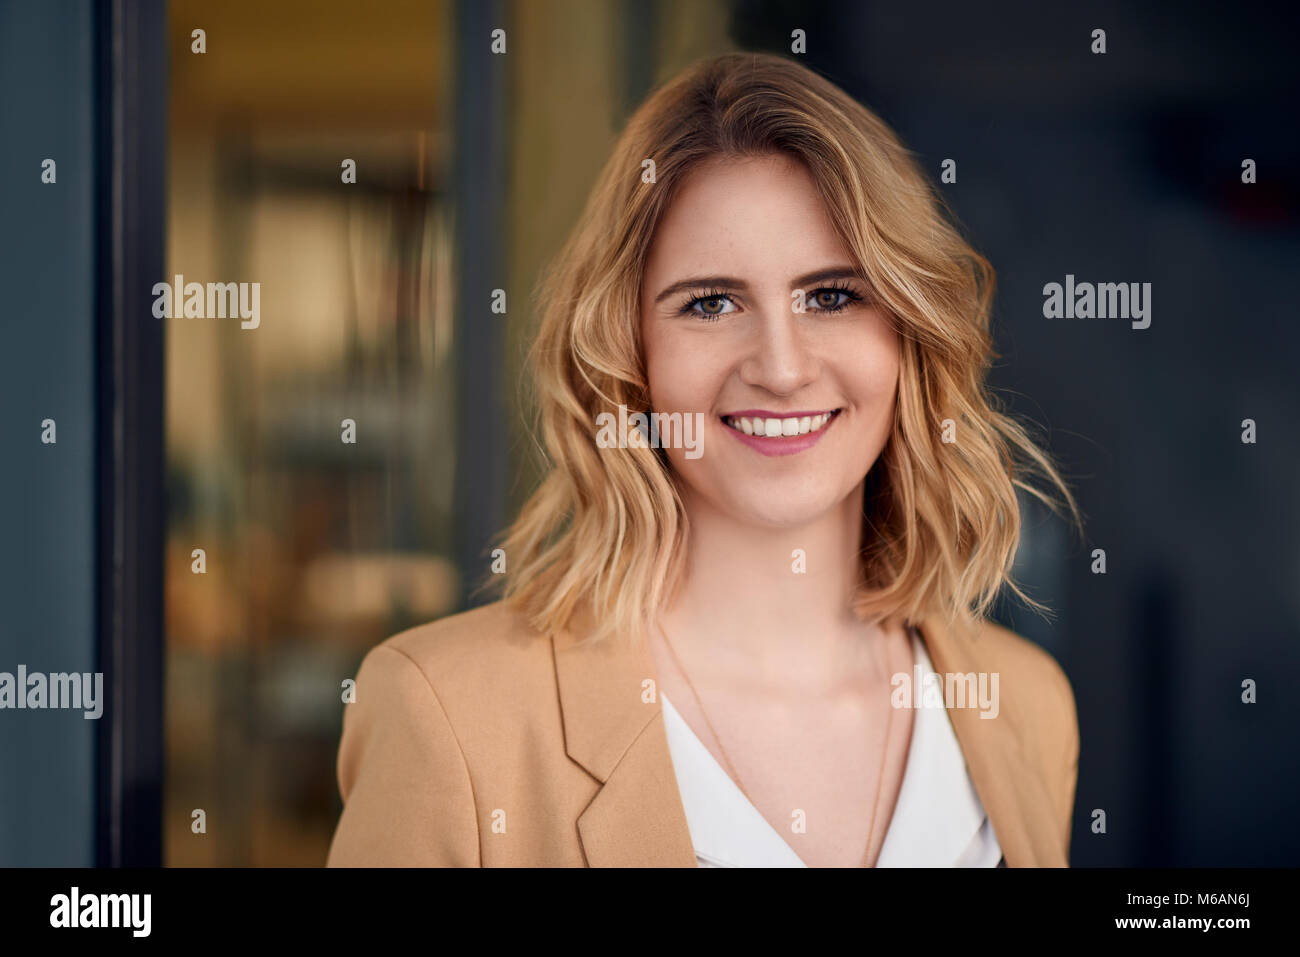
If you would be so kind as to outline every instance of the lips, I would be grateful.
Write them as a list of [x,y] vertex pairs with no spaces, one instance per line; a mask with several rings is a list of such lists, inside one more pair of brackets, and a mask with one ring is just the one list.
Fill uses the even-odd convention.
[[754,435],[762,437],[789,437],[818,431],[824,427],[836,413],[837,409],[823,412],[779,414],[754,410],[722,417],[725,424],[747,435]]
[[841,413],[841,409],[781,413],[764,410],[743,410],[720,417],[729,432],[746,445],[765,455],[776,456],[797,454],[809,448],[820,440],[827,429]]

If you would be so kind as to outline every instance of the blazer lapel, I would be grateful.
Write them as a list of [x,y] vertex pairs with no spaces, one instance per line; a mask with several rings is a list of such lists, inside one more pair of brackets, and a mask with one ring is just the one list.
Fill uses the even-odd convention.
[[[596,645],[578,641],[573,631],[565,631],[552,638],[567,754],[603,785],[577,820],[577,829],[589,866],[698,866],[667,743],[653,659],[643,641],[615,637]],[[647,680],[654,693],[649,702],[642,699]]]
[[[1017,709],[1014,695],[1001,699],[997,718],[984,719],[977,708],[952,708],[947,710],[974,786],[993,827],[1008,867],[1069,866],[1058,840],[1059,825],[1052,817],[1053,804],[1048,789],[1037,768],[1027,761],[1021,746],[1020,730],[1028,717]],[[979,637],[959,632],[936,619],[917,624],[935,671],[942,675],[986,671],[980,665]]]
[[[603,785],[576,823],[589,866],[698,866],[668,747],[653,660],[643,641],[619,638],[596,644],[578,641],[573,631],[565,631],[552,638],[567,754]],[[1007,867],[1069,866],[1059,842],[1049,791],[1037,768],[1023,754],[1019,730],[1026,719],[1011,696],[1001,701],[999,717],[985,720],[974,707],[947,710],[976,791],[993,826]],[[936,673],[980,672],[979,638],[960,633],[936,619],[917,624]],[[646,680],[655,682],[653,700],[642,701]]]

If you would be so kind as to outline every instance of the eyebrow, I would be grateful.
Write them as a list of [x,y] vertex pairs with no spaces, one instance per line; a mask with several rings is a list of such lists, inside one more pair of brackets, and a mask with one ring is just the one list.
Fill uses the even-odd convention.
[[[704,287],[742,291],[747,289],[748,285],[745,281],[731,277],[721,276],[703,276],[684,279],[673,283],[660,292],[654,300],[656,304],[675,294],[689,290]],[[865,277],[856,269],[850,266],[837,266],[815,271],[796,278],[791,288],[802,288],[819,283],[843,279],[853,279],[865,282]]]

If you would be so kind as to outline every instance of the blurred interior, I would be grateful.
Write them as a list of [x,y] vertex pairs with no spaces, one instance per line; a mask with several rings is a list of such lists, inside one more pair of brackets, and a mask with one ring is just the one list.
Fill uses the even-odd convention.
[[[369,648],[400,629],[450,613],[478,580],[457,549],[456,465],[487,433],[504,434],[511,478],[495,516],[515,507],[532,483],[537,463],[519,429],[527,396],[506,388],[501,410],[458,410],[458,378],[476,375],[460,322],[505,323],[509,383],[517,382],[533,282],[574,219],[623,113],[659,73],[726,46],[725,6],[711,3],[520,3],[498,8],[510,45],[504,135],[515,145],[503,170],[510,216],[491,237],[509,270],[492,282],[510,293],[507,317],[458,308],[456,209],[451,201],[457,114],[453,86],[476,83],[460,61],[453,3],[407,0],[368,4],[172,0],[167,267],[190,281],[261,281],[261,327],[245,330],[229,320],[192,319],[169,324],[166,359],[166,437],[168,462],[165,854],[167,865],[320,865],[340,809],[334,765],[341,715],[341,686]],[[622,56],[626,36],[659,37],[636,56]],[[189,53],[192,29],[205,30],[207,53]],[[207,834],[191,833],[191,812],[205,810]],[[356,444],[340,441],[345,417],[357,422]],[[343,159],[356,161],[356,184],[342,183]],[[204,549],[205,574],[192,572],[196,548]]]

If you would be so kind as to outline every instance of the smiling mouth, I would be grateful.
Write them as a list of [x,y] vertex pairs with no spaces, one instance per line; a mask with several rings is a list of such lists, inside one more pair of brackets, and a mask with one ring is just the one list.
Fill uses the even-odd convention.
[[763,416],[749,415],[721,416],[723,423],[732,429],[748,436],[772,438],[786,438],[818,432],[826,427],[843,410],[836,409],[809,415],[785,416]]

